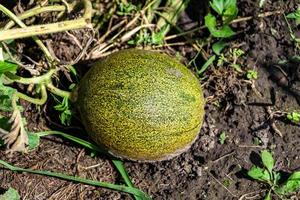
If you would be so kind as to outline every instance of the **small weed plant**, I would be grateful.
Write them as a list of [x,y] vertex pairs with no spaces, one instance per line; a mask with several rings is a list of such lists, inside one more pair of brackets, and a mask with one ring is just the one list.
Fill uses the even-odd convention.
[[297,36],[296,35],[294,31],[291,26],[291,25],[287,19],[289,19],[294,20],[294,21],[297,27],[298,26],[300,25],[300,6],[299,4],[297,10],[285,16],[286,22],[287,23],[290,34],[292,41],[294,41],[296,43],[298,50],[300,47],[299,48],[300,38]]
[[291,112],[287,113],[287,115],[286,116],[289,121],[296,123],[300,121],[300,112],[296,111]]
[[246,73],[246,75],[247,79],[252,80],[256,80],[258,77],[258,72],[255,70],[248,70]]
[[[229,25],[231,21],[235,19],[236,18],[238,13],[238,9],[236,0],[213,0],[211,1],[210,2],[210,7],[215,11],[216,15],[209,13],[205,16],[205,24],[206,26],[209,30],[212,36],[218,38],[227,38],[233,36],[235,33],[231,28]],[[221,17],[220,24],[221,25],[218,25],[218,21],[216,20]]]
[[233,68],[237,71],[239,72],[243,72],[243,71],[240,64],[239,65],[238,59],[244,55],[245,53],[242,49],[236,48],[232,48],[234,49],[230,49],[228,52],[220,54],[217,62],[217,66],[224,66],[222,65],[226,64]]
[[225,131],[222,131],[220,135],[219,136],[219,140],[220,144],[225,144],[225,140],[226,140],[228,136],[227,136]]
[[275,161],[272,155],[269,151],[265,150],[263,150],[260,155],[262,164],[263,167],[255,166],[254,166],[247,172],[248,176],[267,185],[268,186],[268,190],[266,194],[264,199],[267,200],[271,200],[272,198],[272,194],[274,194],[278,196],[283,199],[287,196],[296,191],[300,189],[300,171],[294,172],[290,175],[287,179],[283,180],[282,173],[279,172],[274,170]]
[[289,19],[294,19],[296,24],[296,26],[300,25],[300,5],[299,5],[296,11],[293,12],[288,14],[286,17]]

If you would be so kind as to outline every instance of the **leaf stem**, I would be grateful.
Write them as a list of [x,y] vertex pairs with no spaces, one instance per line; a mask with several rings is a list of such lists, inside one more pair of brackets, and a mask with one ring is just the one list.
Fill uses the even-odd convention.
[[52,93],[59,96],[65,98],[63,97],[70,99],[71,97],[71,92],[63,90],[60,89],[56,87],[50,82],[51,83],[49,83],[46,85],[48,90]]
[[19,92],[17,92],[18,97],[35,104],[41,105],[45,103],[45,102],[47,98],[47,94],[45,90],[44,92],[45,85],[50,92],[59,96],[69,98],[70,100],[71,92],[62,90],[56,87],[52,84],[51,79],[52,75],[58,70],[54,69],[50,69],[48,72],[43,75],[36,77],[28,78],[24,78],[8,72],[4,74],[6,79],[8,79],[7,82],[10,83],[15,82],[28,85],[31,84],[41,84],[42,86],[42,92],[41,96],[46,98],[46,99],[42,98],[43,99],[36,99]]
[[97,151],[101,153],[109,156],[109,154],[105,151],[100,148],[92,143],[86,141],[71,135],[58,131],[55,131],[51,130],[49,131],[45,131],[36,133],[37,136],[39,137],[43,137],[51,135],[59,135],[65,138],[83,146],[89,149]]
[[[46,7],[37,6],[31,9],[26,11],[18,16],[17,15],[18,19],[23,20],[30,17],[46,12],[55,12],[66,11],[66,6],[62,5],[54,5],[52,6],[44,6]],[[11,28],[15,25],[15,23],[12,19],[12,21],[10,21],[5,25],[4,30],[7,30]]]
[[9,72],[7,72],[4,74],[5,76],[8,80],[8,82],[15,82],[23,84],[40,84],[49,82],[49,81],[54,73],[58,72],[57,71],[56,69],[50,69],[48,72],[40,76],[28,78],[24,78],[22,77]]
[[17,97],[18,97],[31,103],[38,105],[42,105],[46,102],[47,98],[47,93],[46,88],[44,84],[42,84],[41,86],[40,84],[41,90],[41,98],[34,98],[26,95],[20,92],[17,92],[15,93]]

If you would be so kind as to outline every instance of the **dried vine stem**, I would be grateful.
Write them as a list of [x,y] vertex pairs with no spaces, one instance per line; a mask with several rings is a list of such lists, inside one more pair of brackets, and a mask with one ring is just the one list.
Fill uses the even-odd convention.
[[[11,73],[5,73],[4,77],[8,85],[9,84],[15,82],[23,84],[34,84],[40,86],[40,98],[31,97],[18,91],[14,93],[12,100],[13,109],[14,111],[9,121],[12,125],[9,131],[0,128],[0,137],[7,146],[10,152],[18,151],[22,152],[26,152],[28,143],[28,136],[24,127],[22,120],[21,112],[18,107],[17,104],[18,99],[20,98],[37,105],[43,105],[47,99],[47,94],[46,87],[51,92],[57,95],[69,98],[71,93],[59,89],[54,86],[51,81],[52,76],[58,71],[55,60],[43,43],[37,36],[38,35],[57,32],[79,28],[89,27],[92,14],[92,6],[90,0],[82,0],[81,2],[84,6],[84,15],[80,19],[42,25],[27,27],[21,20],[43,12],[60,11],[65,11],[65,6],[50,6],[42,7],[38,6],[30,10],[26,11],[22,15],[17,16],[2,5],[0,3],[0,10],[9,17],[12,21],[8,22],[2,31],[0,31],[0,41],[3,40],[31,37],[38,45],[45,55],[51,67],[46,74],[36,77],[28,78],[24,78]],[[22,27],[10,30],[7,30],[16,24]]]
[[[41,7],[40,5],[28,10],[17,16],[20,20],[23,20],[30,17],[46,12],[59,12],[64,11],[66,10],[66,6],[61,5],[57,5]],[[15,22],[12,20],[5,25],[4,30],[7,30],[11,28],[15,25]]]
[[7,146],[9,150],[8,151],[8,152],[21,151],[26,151],[26,147],[28,144],[28,137],[23,124],[21,114],[19,110],[17,109],[15,109],[9,121],[8,122],[12,124],[10,131],[7,131],[1,128],[0,129],[0,138],[3,139],[4,142]]
[[[36,36],[32,36],[32,38],[41,49],[45,55],[48,61],[48,62],[53,63],[54,59],[52,57],[50,53],[41,40]],[[21,27],[24,28],[28,27],[16,16],[16,15],[6,8],[0,4],[0,10],[1,10],[8,16],[17,24]],[[4,31],[0,31],[0,42],[2,37],[1,32],[7,31],[5,29]],[[13,30],[15,30],[14,28]]]
[[12,97],[12,106],[14,111],[13,112],[8,122],[9,123],[11,124],[11,127],[9,131],[0,128],[0,139],[2,139],[7,146],[8,147],[8,151],[6,152],[13,152],[17,151],[22,152],[26,152],[28,143],[28,136],[25,130],[24,125],[22,119],[21,113],[17,105],[18,97],[17,93],[14,93]]
[[[46,34],[59,32],[83,28],[92,28],[91,22],[92,10],[92,5],[90,1],[88,0],[82,0],[82,2],[84,6],[84,13],[82,17],[78,19],[73,20],[69,20],[61,22],[52,23],[48,24],[36,25],[32,26],[13,29],[0,31],[0,41],[12,39],[15,39],[29,37]],[[10,11],[0,4],[0,10],[11,17],[10,15]],[[15,22],[19,20],[20,21],[18,18],[12,18]]]

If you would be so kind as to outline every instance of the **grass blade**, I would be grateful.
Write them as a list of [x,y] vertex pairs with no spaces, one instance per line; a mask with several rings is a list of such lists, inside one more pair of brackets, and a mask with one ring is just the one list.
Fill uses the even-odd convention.
[[216,58],[216,56],[214,55],[210,57],[201,68],[199,71],[196,72],[200,75],[213,63]]
[[[113,163],[119,172],[127,186],[130,187],[134,187],[134,186],[131,180],[130,179],[126,169],[122,161],[118,160],[112,160]],[[138,200],[143,200],[138,196],[134,196],[135,199]]]
[[[99,152],[99,153],[107,155],[107,156],[112,157],[109,154],[97,146],[89,142],[73,136],[59,131],[43,131],[45,132],[41,132],[35,133],[40,137],[51,135],[59,135],[74,142],[83,146],[89,149]],[[119,172],[127,186],[135,189],[133,184],[131,181],[125,168],[122,161],[114,159],[111,160]],[[143,198],[137,195],[134,195],[135,199],[137,200],[141,200],[145,198]]]
[[107,188],[115,190],[122,192],[124,192],[138,196],[143,200],[150,199],[146,194],[139,190],[135,188],[126,186],[124,185],[118,185],[110,183],[98,181],[91,180],[73,176],[66,175],[59,173],[41,170],[33,170],[24,168],[16,167],[5,162],[6,161],[0,160],[0,164],[4,166],[6,168],[12,171],[19,172],[24,172],[42,175],[54,177],[62,179],[86,184],[96,186]]

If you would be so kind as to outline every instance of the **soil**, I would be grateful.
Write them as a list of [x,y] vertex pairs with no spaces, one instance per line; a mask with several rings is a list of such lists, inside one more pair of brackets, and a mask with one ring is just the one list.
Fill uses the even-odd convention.
[[[258,154],[263,149],[271,149],[276,160],[275,169],[287,173],[300,169],[300,129],[299,124],[289,122],[280,113],[299,109],[299,97],[297,90],[299,79],[300,64],[290,59],[295,55],[300,54],[291,38],[288,27],[283,15],[279,14],[263,17],[256,17],[261,13],[280,11],[284,13],[289,13],[296,10],[298,1],[294,0],[281,1],[281,0],[266,1],[265,5],[260,10],[255,1],[249,0],[239,0],[238,4],[240,17],[253,16],[253,18],[233,25],[238,34],[229,40],[231,47],[239,47],[246,53],[240,60],[243,70],[254,69],[258,71],[258,79],[254,81],[248,80],[231,67],[210,67],[205,73],[202,82],[205,95],[207,99],[205,120],[198,139],[188,151],[169,161],[153,163],[142,163],[125,161],[125,165],[135,185],[156,200],[184,199],[211,200],[263,199],[267,186],[251,179],[245,173],[255,164],[259,163]],[[97,180],[120,183],[121,179],[110,160],[102,156],[92,156],[91,152],[57,137],[48,137],[42,140],[38,149],[26,154],[17,153],[7,154],[0,149],[0,158],[14,165],[27,168],[49,170]],[[16,173],[0,168],[0,192],[12,186],[19,191],[23,199],[37,200],[52,199],[132,199],[129,195],[105,189],[70,182],[48,177],[23,173]],[[32,131],[44,130],[55,127],[58,122],[55,118],[56,113],[50,109],[49,102],[43,113],[33,106],[26,104],[24,114],[28,120],[28,129]],[[188,22],[189,26],[182,25],[183,29],[204,24],[202,16],[206,13],[205,4],[198,8],[196,0],[191,2],[190,12],[185,12],[179,22]],[[57,56],[67,62],[74,59],[77,55],[72,55],[65,50],[73,46],[52,47],[58,51]],[[189,61],[196,53],[183,46],[177,49]],[[74,132],[81,135],[83,131],[75,119],[72,129],[68,128],[66,132]],[[69,40],[57,34],[52,36],[52,40],[62,40],[67,44]],[[224,144],[220,144],[219,137],[223,131],[227,137]],[[300,199],[300,192],[291,195],[288,199]],[[299,31],[295,25],[291,24],[294,31]],[[199,59],[196,63],[203,64],[203,60]],[[197,34],[203,35],[208,34],[204,31]],[[206,47],[209,53],[211,47]],[[79,53],[78,47],[74,53]],[[85,34],[78,30],[78,34]],[[273,199],[279,199],[276,195]]]

